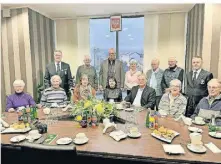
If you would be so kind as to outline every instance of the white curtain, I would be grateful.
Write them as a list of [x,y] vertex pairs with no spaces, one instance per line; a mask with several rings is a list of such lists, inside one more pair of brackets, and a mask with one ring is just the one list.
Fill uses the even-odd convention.
[[89,18],[78,18],[77,21],[77,38],[78,54],[78,59],[79,63],[81,61],[82,63],[84,56],[85,55],[90,55],[90,33],[89,28],[90,30],[89,23]]

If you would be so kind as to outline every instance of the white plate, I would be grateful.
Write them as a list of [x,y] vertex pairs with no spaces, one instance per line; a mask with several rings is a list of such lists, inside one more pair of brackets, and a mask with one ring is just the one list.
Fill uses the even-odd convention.
[[38,139],[43,135],[41,134],[31,134],[33,135],[29,135],[25,138],[29,140],[34,140]]
[[141,134],[142,133],[138,132],[135,134],[128,133],[127,135],[132,138],[137,138],[141,137]]
[[188,144],[187,147],[189,150],[195,153],[205,153],[207,149],[202,145],[197,145],[197,146],[192,144]]
[[75,144],[80,145],[87,143],[89,140],[86,136],[85,138],[80,139],[76,139],[76,137],[73,141]]
[[204,131],[202,129],[195,127],[190,127],[187,129],[191,132],[202,133]]
[[197,125],[205,125],[206,123],[204,121],[200,122],[195,122],[195,120],[194,120],[191,122]]
[[29,127],[27,128],[21,129],[7,128],[1,132],[2,134],[13,133],[25,133],[31,130],[31,128]]
[[152,136],[162,141],[169,143],[171,143],[174,138],[180,134],[181,133],[179,133],[175,131],[173,131],[174,133],[174,137],[170,139],[167,139],[161,136],[154,134],[156,133],[151,133]]
[[72,141],[72,139],[67,137],[63,137],[65,138],[61,138],[56,141],[57,144],[60,145],[66,145],[71,143]]
[[185,154],[185,152],[182,146],[178,144],[163,144],[164,151],[169,154]]
[[130,112],[133,111],[135,110],[132,108],[127,108],[124,110]]
[[26,136],[24,135],[17,135],[19,136],[15,136],[10,139],[10,141],[15,143],[16,142],[20,142],[26,139]]
[[221,132],[209,132],[209,135],[215,138],[220,139],[221,139]]

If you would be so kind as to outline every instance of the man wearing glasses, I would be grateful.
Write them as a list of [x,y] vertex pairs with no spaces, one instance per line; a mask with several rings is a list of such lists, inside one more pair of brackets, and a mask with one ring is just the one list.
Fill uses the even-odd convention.
[[120,61],[116,59],[116,54],[114,49],[112,48],[108,50],[109,54],[108,59],[104,60],[101,64],[99,75],[99,89],[101,90],[105,89],[108,83],[109,78],[116,78],[117,82],[117,88],[124,88],[124,78],[125,74],[123,68],[123,63]]
[[202,68],[202,64],[203,62],[201,57],[193,57],[192,62],[192,71],[189,72],[186,77],[186,93],[188,97],[188,104],[186,112],[186,116],[190,117],[193,113],[197,105],[202,98],[208,95],[207,83],[213,78],[213,74],[203,69]]

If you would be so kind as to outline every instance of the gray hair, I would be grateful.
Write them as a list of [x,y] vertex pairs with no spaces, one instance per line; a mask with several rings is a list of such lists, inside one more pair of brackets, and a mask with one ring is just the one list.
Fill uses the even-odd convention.
[[55,79],[59,79],[61,85],[62,81],[59,75],[55,75],[53,76],[52,76],[50,80],[52,85],[53,80]]
[[174,87],[172,86],[179,87],[181,90],[182,85],[181,87],[182,84],[180,80],[176,79],[172,80],[170,82],[170,87]]
[[211,84],[212,83],[217,83],[219,88],[221,88],[221,81],[219,79],[213,78],[215,79],[211,79],[208,83],[207,85]]
[[131,59],[133,60],[130,60],[129,64],[136,64],[137,66],[137,61],[135,59]]
[[62,55],[62,51],[60,50],[54,50],[54,54],[57,52],[61,53]]
[[24,81],[22,80],[17,79],[17,81],[16,79],[13,83],[13,86],[20,86],[24,87],[25,85]]

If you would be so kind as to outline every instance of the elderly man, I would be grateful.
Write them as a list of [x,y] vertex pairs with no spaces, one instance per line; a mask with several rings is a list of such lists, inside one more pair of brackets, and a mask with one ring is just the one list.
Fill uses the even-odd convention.
[[30,95],[26,93],[24,93],[24,90],[25,84],[23,80],[15,80],[13,84],[13,85],[15,92],[14,94],[10,95],[7,97],[6,110],[8,112],[12,112],[16,111],[19,107],[35,106],[36,105],[35,102],[31,96],[32,95]]
[[207,84],[213,77],[213,74],[203,69],[202,68],[202,64],[203,62],[201,57],[193,57],[192,62],[192,71],[189,72],[186,76],[186,87],[188,99],[188,104],[191,103],[193,104],[187,106],[186,116],[190,117],[193,113],[197,105],[202,98],[208,95]]
[[55,75],[51,77],[51,87],[44,90],[43,95],[42,95],[40,104],[45,107],[51,107],[51,105],[55,103],[59,106],[62,105],[66,105],[67,101],[67,98],[66,93],[64,89],[60,87],[60,85],[62,82],[61,78],[59,77],[61,76]]
[[145,108],[146,108],[154,109],[156,98],[156,93],[154,89],[146,85],[146,78],[145,74],[140,74],[138,77],[138,86],[134,86],[132,89],[130,94],[125,97],[125,101],[128,102],[129,102],[135,106],[141,106]]
[[92,87],[96,90],[98,89],[98,82],[97,75],[95,67],[94,67],[90,65],[91,61],[91,59],[89,55],[85,55],[87,56],[84,56],[84,65],[79,66],[77,70],[76,79],[76,83],[79,84],[80,82],[80,77],[85,74],[88,76],[89,82]]
[[73,85],[73,81],[71,72],[69,64],[66,63],[61,61],[62,59],[62,52],[59,50],[55,50],[54,53],[54,59],[55,61],[47,65],[45,74],[44,81],[45,88],[49,88],[51,85],[50,81],[51,77],[55,75],[59,75],[60,76],[62,81],[60,85],[65,91],[68,96],[69,96],[69,90],[72,89]]
[[151,65],[152,69],[148,70],[146,74],[147,78],[147,85],[148,85],[154,89],[155,89],[156,93],[156,109],[158,112],[158,109],[159,103],[163,93],[162,92],[161,83],[164,71],[161,69],[159,67],[160,62],[158,58],[157,60],[156,58],[151,61]]
[[105,89],[108,84],[108,79],[111,78],[116,78],[117,80],[117,88],[123,88],[124,86],[124,80],[125,74],[123,68],[123,63],[120,61],[116,59],[116,56],[115,51],[112,47],[110,50],[109,48],[109,55],[108,59],[104,60],[101,64],[99,75],[99,86],[100,90],[101,90]]
[[[198,116],[202,117],[206,119],[211,119],[212,115],[214,115],[216,116],[221,114],[221,82],[217,79],[213,79],[208,82],[208,91],[209,95],[200,100],[200,101],[196,107],[196,108],[191,118],[196,118],[194,117]],[[219,125],[221,125],[221,122],[219,122]]]
[[168,60],[168,62],[169,68],[168,68],[164,71],[161,84],[162,90],[164,92],[166,92],[169,87],[170,83],[170,81],[174,79],[179,79],[183,84],[183,79],[184,71],[183,69],[177,66],[177,61],[175,57],[170,57]]
[[159,108],[159,113],[162,115],[169,115],[175,118],[179,118],[180,116],[185,114],[187,102],[187,99],[180,93],[182,84],[181,85],[181,81],[177,79],[175,79],[171,81],[170,84],[169,92],[165,93],[162,97],[160,101]]

